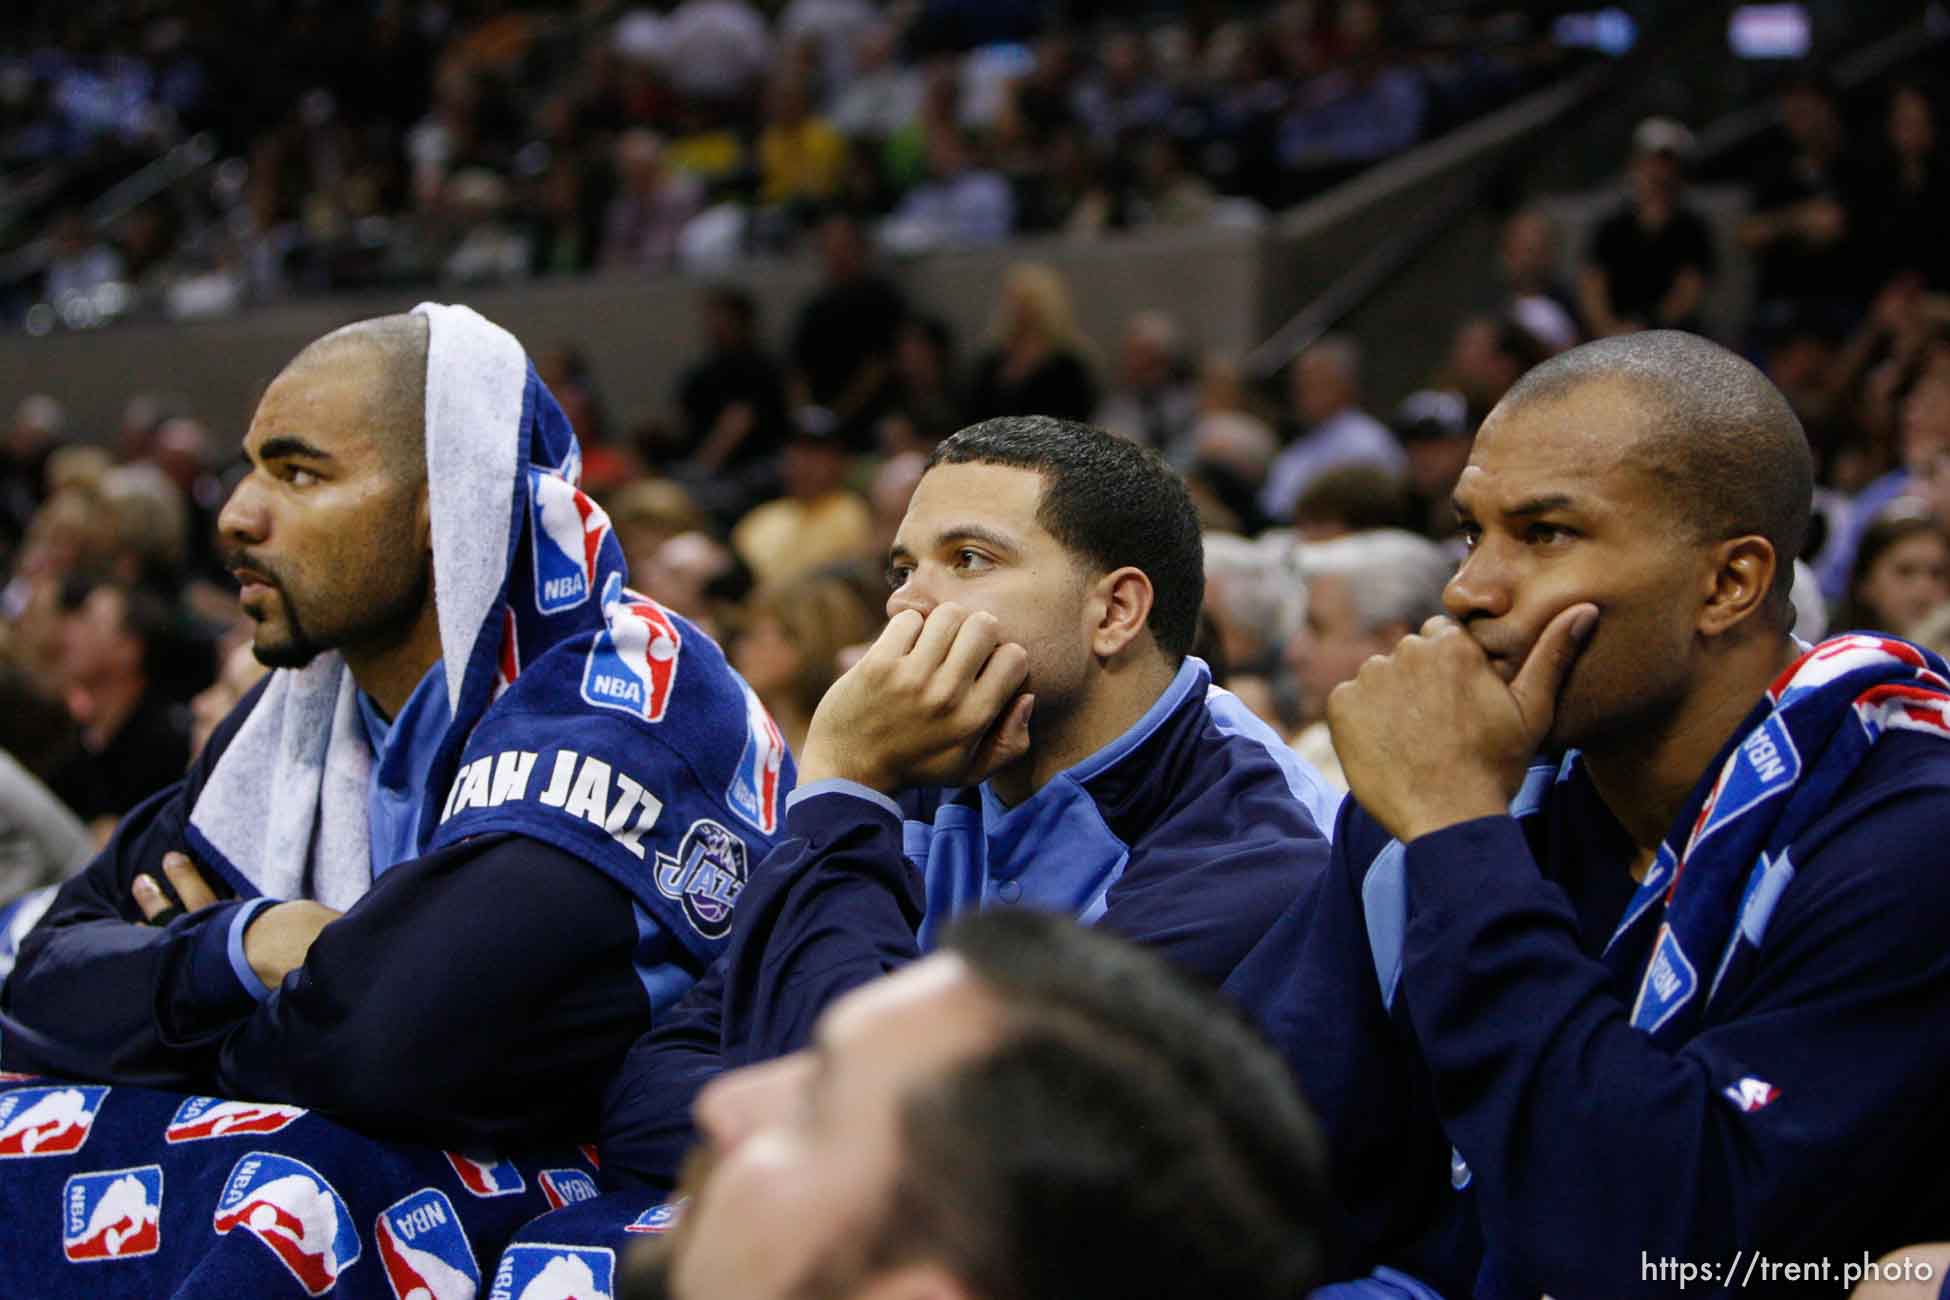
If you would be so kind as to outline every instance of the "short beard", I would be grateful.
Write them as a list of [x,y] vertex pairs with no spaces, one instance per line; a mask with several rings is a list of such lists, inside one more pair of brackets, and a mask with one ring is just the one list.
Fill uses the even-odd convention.
[[265,667],[300,669],[311,663],[322,651],[305,630],[294,606],[280,583],[276,586],[289,630],[289,636],[285,642],[268,646],[253,643],[253,654]]

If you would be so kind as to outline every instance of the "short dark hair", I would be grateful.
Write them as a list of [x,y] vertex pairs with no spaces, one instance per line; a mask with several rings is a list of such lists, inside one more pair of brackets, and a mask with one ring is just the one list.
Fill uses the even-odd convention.
[[360,320],[325,335],[304,348],[290,366],[330,359],[339,349],[362,348],[377,362],[375,401],[383,423],[372,430],[395,477],[402,483],[417,484],[426,480],[425,425],[425,397],[430,331],[427,317],[404,313]]
[[909,1098],[902,1117],[902,1163],[883,1223],[861,1262],[872,1269],[937,1261],[987,1300],[1031,1300],[1049,1296],[1137,1300],[1205,1294],[1233,1300],[1284,1300],[1302,1295],[1323,1276],[1329,1249],[1324,1145],[1288,1068],[1229,1006],[1148,951],[1051,913],[999,908],[960,920],[944,940],[1003,1006],[1002,1042]]
[[1014,416],[991,419],[965,428],[938,444],[928,460],[928,470],[943,464],[990,464],[1036,471],[1044,479],[1036,521],[1074,556],[1104,572],[1129,565],[1147,574],[1155,596],[1147,624],[1161,648],[1175,664],[1190,652],[1204,587],[1202,538],[1197,514],[1184,483],[1154,452],[1087,424],[1045,416]]
[[1410,506],[1407,484],[1398,475],[1379,465],[1358,462],[1336,466],[1320,474],[1297,499],[1291,522],[1298,526],[1319,523],[1343,525],[1348,532],[1365,532],[1377,529],[1403,527],[1409,522]]
[[1813,457],[1802,425],[1784,396],[1755,366],[1718,344],[1684,331],[1658,330],[1601,339],[1563,352],[1526,373],[1498,405],[1509,409],[1528,402],[1564,399],[1591,382],[1623,382],[1648,401],[1633,462],[1665,487],[1677,520],[1702,541],[1715,542],[1745,535],[1762,535],[1775,551],[1776,567],[1769,605],[1777,624],[1791,628],[1793,567],[1809,529],[1814,483]]

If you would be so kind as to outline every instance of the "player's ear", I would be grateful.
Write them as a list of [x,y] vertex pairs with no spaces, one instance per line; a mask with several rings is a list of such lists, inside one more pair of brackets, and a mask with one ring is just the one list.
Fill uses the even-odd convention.
[[1154,601],[1154,591],[1148,576],[1135,566],[1125,566],[1101,576],[1093,586],[1090,607],[1093,620],[1091,630],[1091,650],[1097,657],[1108,658],[1121,652],[1144,632]]
[[1702,603],[1696,620],[1700,632],[1707,636],[1723,635],[1767,607],[1779,563],[1772,544],[1763,536],[1747,535],[1722,541],[1709,552],[1707,568],[1702,577]]

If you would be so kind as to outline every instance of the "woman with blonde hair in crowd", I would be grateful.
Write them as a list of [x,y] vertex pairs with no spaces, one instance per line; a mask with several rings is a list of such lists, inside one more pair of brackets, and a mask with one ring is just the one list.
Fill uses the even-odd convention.
[[839,673],[839,655],[848,647],[872,640],[882,621],[854,584],[839,576],[817,575],[761,589],[750,601],[742,628],[730,641],[730,660],[767,707],[795,755],[801,751],[814,710]]
[[1058,271],[1039,263],[1016,263],[1007,272],[993,328],[994,344],[978,363],[969,394],[969,414],[972,421],[1012,415],[1043,415],[1088,422],[1097,405],[1098,393],[1091,365],[1091,346],[1076,328],[1068,287]]

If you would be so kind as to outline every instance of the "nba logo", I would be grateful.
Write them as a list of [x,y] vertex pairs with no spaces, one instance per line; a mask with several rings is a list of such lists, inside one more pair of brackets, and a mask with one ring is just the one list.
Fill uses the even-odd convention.
[[688,1198],[683,1198],[676,1201],[666,1202],[650,1207],[629,1224],[625,1225],[625,1231],[629,1233],[656,1235],[664,1234],[674,1228],[682,1217]]
[[604,590],[603,603],[607,624],[587,657],[581,691],[584,701],[639,716],[652,723],[662,721],[669,702],[683,636],[668,614],[655,602],[623,587],[620,576],[612,574]]
[[475,1300],[480,1280],[472,1249],[451,1203],[442,1192],[428,1187],[388,1207],[376,1220],[375,1238],[381,1263],[396,1300]]
[[513,1161],[494,1159],[478,1159],[456,1152],[446,1151],[445,1156],[465,1189],[476,1197],[485,1198],[517,1194],[525,1191],[525,1181]]
[[601,545],[611,529],[605,512],[570,482],[544,471],[530,469],[530,515],[537,608],[545,615],[556,615],[584,604],[591,592]]
[[311,1297],[329,1293],[342,1272],[358,1260],[362,1247],[346,1206],[335,1190],[315,1170],[300,1161],[268,1152],[254,1152],[242,1158],[229,1176],[215,1212],[213,1228],[220,1235],[242,1228],[269,1248]]
[[68,1261],[77,1263],[134,1258],[158,1253],[160,1242],[159,1220],[163,1181],[161,1166],[152,1165],[138,1168],[76,1175],[68,1179],[63,1191],[63,1250]]
[[0,1159],[69,1154],[79,1150],[85,1142],[109,1088],[105,1087],[72,1086],[17,1089],[0,1095]]
[[541,1175],[542,1188],[549,1202],[551,1210],[560,1209],[567,1205],[595,1199],[601,1194],[590,1175],[577,1170],[545,1170]]
[[289,1105],[232,1101],[208,1097],[191,1097],[181,1104],[165,1130],[165,1142],[173,1144],[231,1136],[274,1133],[286,1127],[307,1113],[304,1108]]
[[764,833],[771,834],[777,829],[777,806],[783,760],[787,747],[779,730],[753,689],[740,681],[746,700],[748,729],[745,744],[731,785],[726,794],[728,804],[744,820]]
[[540,1243],[510,1245],[502,1256],[488,1300],[613,1300],[615,1256],[613,1250]]

